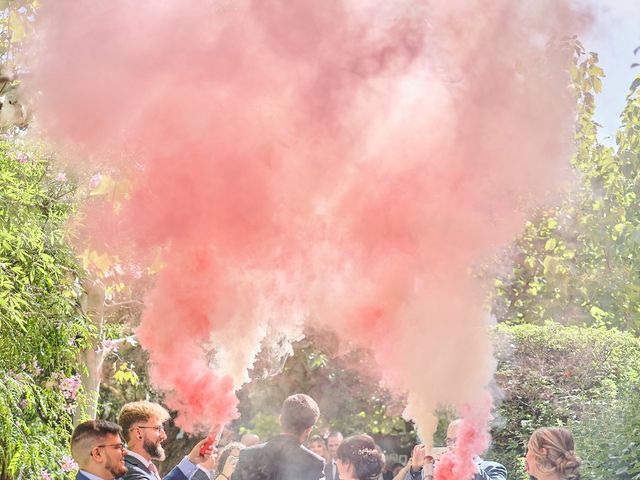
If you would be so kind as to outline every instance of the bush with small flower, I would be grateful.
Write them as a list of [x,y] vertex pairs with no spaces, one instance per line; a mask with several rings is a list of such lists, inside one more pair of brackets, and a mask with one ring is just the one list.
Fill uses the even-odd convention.
[[92,328],[79,312],[76,280],[80,273],[75,256],[67,242],[66,222],[74,207],[71,195],[75,187],[63,173],[51,168],[50,158],[41,147],[22,145],[0,141],[0,318],[2,325],[0,332],[0,479],[34,479],[61,480],[74,470],[75,464],[69,456],[68,443],[74,413],[82,399],[81,383],[77,366],[78,351],[86,345]]

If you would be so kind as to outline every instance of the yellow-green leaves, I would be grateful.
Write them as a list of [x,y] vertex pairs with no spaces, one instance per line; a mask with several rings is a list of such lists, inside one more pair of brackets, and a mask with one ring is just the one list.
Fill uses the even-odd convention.
[[139,377],[133,369],[127,362],[123,362],[117,370],[114,375],[114,380],[121,384],[128,383],[134,386],[139,383]]

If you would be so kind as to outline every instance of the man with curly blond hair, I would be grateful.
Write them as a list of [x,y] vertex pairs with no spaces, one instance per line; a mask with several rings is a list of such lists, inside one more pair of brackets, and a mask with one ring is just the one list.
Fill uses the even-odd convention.
[[[168,411],[159,404],[147,401],[138,401],[125,404],[122,408],[119,415],[119,423],[122,428],[122,433],[128,445],[125,460],[128,471],[121,480],[160,480],[159,473],[153,461],[162,461],[166,458],[162,443],[167,439],[164,424],[170,417]],[[198,467],[208,460],[212,453],[211,447],[203,456],[199,451],[207,439],[199,441],[188,455],[164,477],[164,480],[207,480],[209,476],[208,472]]]

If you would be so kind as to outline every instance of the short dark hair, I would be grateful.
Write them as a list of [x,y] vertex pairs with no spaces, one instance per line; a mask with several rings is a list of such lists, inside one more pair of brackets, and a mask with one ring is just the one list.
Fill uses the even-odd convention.
[[282,405],[281,414],[281,423],[283,430],[287,433],[291,433],[296,435],[300,435],[307,429],[316,423],[320,414],[318,405],[310,396],[303,394],[296,394],[287,398]]
[[381,452],[371,437],[363,434],[350,437],[343,441],[338,448],[337,453],[337,458],[352,465],[354,468],[355,477],[359,480],[375,480],[379,475],[384,465]]
[[[104,420],[89,420],[77,425],[72,434],[71,439],[71,448],[74,458],[82,453],[77,450],[86,450],[91,441],[101,439],[110,434],[121,435],[122,429],[118,424]],[[85,443],[84,447],[80,446]]]

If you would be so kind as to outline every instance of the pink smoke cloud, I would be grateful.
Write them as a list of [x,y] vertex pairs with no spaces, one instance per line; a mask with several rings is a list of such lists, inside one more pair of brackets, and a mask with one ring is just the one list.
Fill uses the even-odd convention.
[[455,449],[444,454],[435,466],[434,473],[434,480],[448,480],[471,479],[479,471],[474,458],[479,457],[489,446],[490,438],[488,433],[489,423],[492,418],[491,414],[492,402],[489,393],[485,392],[474,405],[465,405],[461,407],[462,421],[458,428]]
[[573,33],[585,21],[564,1],[461,0],[380,2],[371,0],[273,1],[109,2],[73,0],[42,7],[39,63],[34,70],[34,86],[42,92],[39,114],[43,130],[54,140],[101,160],[104,170],[130,182],[130,193],[117,207],[93,201],[85,211],[85,232],[97,246],[147,259],[159,251],[166,266],[159,272],[138,332],[142,346],[149,351],[152,382],[167,394],[167,404],[180,412],[178,423],[191,431],[235,416],[234,390],[247,380],[247,372],[269,331],[296,337],[309,319],[335,329],[343,341],[374,348],[388,386],[409,395],[408,414],[418,422],[425,439],[436,427],[431,413],[438,404],[473,404],[483,397],[493,371],[482,286],[468,274],[470,268],[520,231],[527,206],[544,199],[562,180],[571,142],[573,96],[564,73],[567,58],[549,54],[545,46],[551,38]]

